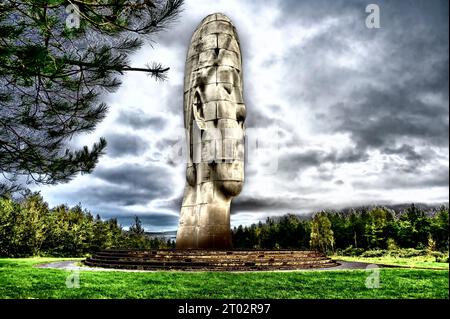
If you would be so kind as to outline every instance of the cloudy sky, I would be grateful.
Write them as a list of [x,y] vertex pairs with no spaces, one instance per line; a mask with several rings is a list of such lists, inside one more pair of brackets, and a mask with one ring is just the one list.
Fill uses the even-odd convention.
[[[244,72],[244,96],[247,109],[247,131],[249,140],[272,138],[261,150],[247,153],[245,186],[240,196],[234,200],[232,207],[232,226],[264,220],[268,216],[291,212],[299,214],[327,208],[339,208],[369,204],[421,203],[440,203],[449,201],[449,56],[448,1],[297,1],[187,0],[183,12],[171,29],[159,35],[132,57],[133,66],[142,66],[153,60],[171,67],[167,82],[157,82],[143,74],[126,74],[121,89],[105,98],[110,107],[109,115],[92,134],[75,138],[71,143],[76,146],[90,145],[103,135],[109,143],[107,154],[102,158],[93,174],[80,176],[67,184],[40,188],[45,199],[52,205],[63,203],[74,205],[81,202],[84,207],[104,218],[117,217],[125,227],[134,215],[138,215],[150,231],[176,230],[185,178],[185,164],[175,150],[184,137],[182,117],[183,74],[185,58],[192,33],[203,17],[213,12],[221,12],[230,17],[237,29],[240,38]],[[380,6],[380,29],[367,29],[365,8],[371,2]]]

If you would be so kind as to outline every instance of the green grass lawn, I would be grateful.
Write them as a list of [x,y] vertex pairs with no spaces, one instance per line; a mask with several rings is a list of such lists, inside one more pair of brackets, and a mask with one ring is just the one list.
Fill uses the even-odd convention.
[[413,268],[441,269],[449,269],[449,264],[442,262],[436,262],[434,257],[430,256],[402,257],[382,256],[384,257],[357,257],[339,256],[331,256],[331,258],[339,260],[348,261],[364,262],[369,263],[388,265],[401,266]]
[[215,272],[153,272],[81,271],[79,277],[80,288],[66,288],[66,277],[72,273],[64,270],[33,268],[34,264],[63,260],[54,258],[25,258],[21,259],[0,259],[0,298],[444,298],[449,299],[449,285],[448,270],[388,269],[380,269],[380,289],[367,289],[364,283],[370,272],[363,270],[272,272],[235,273]]

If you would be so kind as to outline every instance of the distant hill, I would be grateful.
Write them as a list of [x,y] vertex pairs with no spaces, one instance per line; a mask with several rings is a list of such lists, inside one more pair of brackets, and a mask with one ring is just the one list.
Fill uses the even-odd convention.
[[[412,205],[413,203],[400,203],[402,204],[385,205],[379,204],[363,205],[359,206],[349,207],[338,209],[323,209],[326,211],[332,211],[341,213],[345,214],[349,214],[353,211],[360,211],[369,210],[376,207],[383,207],[388,209],[392,211],[396,214],[400,214]],[[432,215],[439,210],[441,206],[449,207],[449,202],[445,203],[428,204],[424,203],[414,203],[416,207],[426,212],[427,214]],[[309,220],[313,216],[315,212],[309,212],[311,213],[301,214],[290,213],[292,215],[294,215],[300,220]],[[269,218],[275,221],[279,221],[285,216],[289,214],[289,212],[285,214],[280,216],[274,216]]]
[[423,210],[427,213],[432,214],[439,210],[441,206],[449,207],[449,202],[445,203],[428,204],[424,203],[406,203],[387,205],[377,205],[375,204],[371,205],[367,205],[355,207],[350,207],[338,210],[337,211],[345,213],[349,213],[353,210],[358,211],[365,210],[369,210],[376,207],[384,207],[393,211],[398,214],[400,214],[409,207],[413,204],[419,209]]

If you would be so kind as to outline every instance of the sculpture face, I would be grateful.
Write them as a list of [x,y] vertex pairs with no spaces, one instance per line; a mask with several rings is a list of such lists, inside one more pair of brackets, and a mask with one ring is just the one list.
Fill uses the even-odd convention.
[[219,13],[206,16],[193,34],[186,61],[184,91],[184,119],[190,151],[186,174],[187,181],[180,216],[180,222],[177,234],[177,249],[201,248],[206,249],[231,249],[230,216],[231,199],[239,194],[242,189],[244,180],[244,122],[246,113],[242,91],[242,72],[241,55],[237,33],[231,22],[225,15]]

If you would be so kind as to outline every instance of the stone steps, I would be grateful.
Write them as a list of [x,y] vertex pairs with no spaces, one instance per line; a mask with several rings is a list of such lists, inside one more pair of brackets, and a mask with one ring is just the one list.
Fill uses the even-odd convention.
[[208,259],[212,258],[229,259],[239,258],[240,259],[244,258],[253,259],[261,258],[265,259],[276,258],[308,258],[306,259],[315,258],[319,258],[324,256],[317,254],[311,254],[307,255],[303,254],[289,254],[284,255],[270,254],[260,254],[250,255],[244,254],[222,255],[209,255],[181,254],[151,254],[153,255],[145,254],[125,254],[115,255],[111,254],[97,253],[96,257],[108,259],[109,258],[136,258],[143,259],[141,258],[160,259],[182,259],[192,257],[198,259]]
[[96,254],[111,255],[117,256],[120,255],[138,255],[142,254],[147,255],[197,255],[212,255],[216,256],[221,255],[269,255],[267,254],[276,255],[322,255],[319,253],[314,251],[304,250],[199,250],[201,249],[177,250],[161,249],[159,250],[101,250]]
[[289,257],[279,258],[275,257],[265,258],[252,258],[247,256],[243,257],[236,256],[224,258],[208,256],[209,257],[201,256],[192,258],[192,256],[179,256],[175,257],[167,256],[163,256],[152,258],[127,257],[119,256],[103,256],[95,255],[95,259],[99,260],[112,261],[116,260],[117,261],[139,261],[146,260],[163,261],[184,262],[201,261],[210,262],[216,260],[225,262],[240,261],[268,261],[272,262],[277,260],[292,261],[300,262],[305,261],[317,261],[325,259],[325,257]]
[[202,250],[104,250],[97,253],[83,262],[88,266],[123,269],[150,270],[197,270],[220,271],[268,270],[286,270],[312,268],[319,268],[332,267],[337,265],[334,261],[317,252],[311,251],[279,250],[242,250],[224,251]]
[[327,262],[330,260],[324,257],[320,258],[302,259],[240,259],[236,258],[223,260],[218,258],[210,259],[203,259],[193,260],[192,258],[178,259],[145,259],[143,260],[135,258],[124,259],[124,258],[109,259],[96,257],[94,258],[90,258],[90,262],[91,261],[99,263],[140,263],[144,264],[153,263],[157,264],[168,263],[195,263],[216,264],[251,263],[267,263],[274,264],[282,262],[285,263],[299,264],[304,263],[318,263]]

